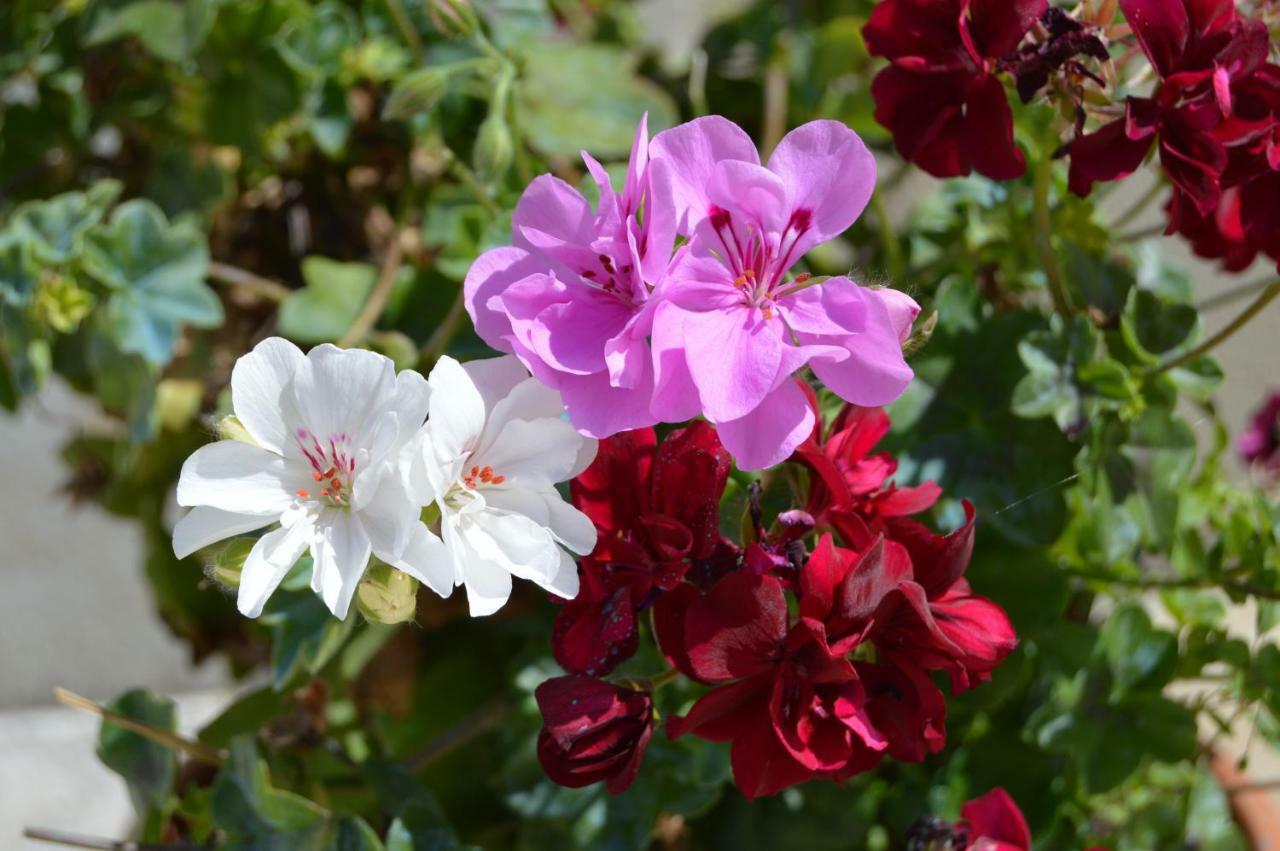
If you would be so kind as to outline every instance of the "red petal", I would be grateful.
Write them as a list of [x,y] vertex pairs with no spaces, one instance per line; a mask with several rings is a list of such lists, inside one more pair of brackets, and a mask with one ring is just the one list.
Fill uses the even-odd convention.
[[742,572],[730,574],[718,581],[707,594],[692,603],[685,614],[684,636],[692,670],[701,679],[714,682],[741,678],[766,670],[776,663],[786,636],[788,615],[787,605],[781,584],[771,576],[758,576]]
[[1025,819],[1016,804],[1003,788],[997,787],[980,797],[966,803],[962,808],[962,817],[969,822],[971,842],[981,838],[1007,843],[1017,849],[1029,849],[1031,845],[1031,835]]
[[972,0],[969,7],[971,19],[970,28],[975,44],[984,57],[997,59],[1013,52],[1031,27],[1043,14],[1048,6],[1048,0]]
[[966,113],[962,128],[961,148],[975,171],[995,180],[1007,180],[1019,177],[1026,172],[1025,156],[1014,140],[1012,113],[1003,84],[995,76],[986,76],[970,88],[965,104]]
[[930,599],[940,596],[964,574],[972,555],[977,511],[966,499],[963,504],[966,516],[965,524],[947,536],[937,535],[918,522],[905,518],[889,518],[885,521],[889,537],[906,548],[912,562],[914,579],[926,590]]
[[1088,197],[1094,182],[1116,180],[1126,177],[1139,167],[1151,146],[1151,138],[1131,139],[1126,132],[1126,120],[1120,119],[1104,126],[1093,133],[1080,136],[1069,145],[1070,162],[1069,185],[1071,191],[1081,197]]
[[657,436],[651,427],[618,434],[600,442],[596,458],[586,470],[570,483],[573,504],[589,516],[602,533],[601,540],[607,539],[613,532],[630,528],[632,519],[650,511],[643,498],[647,495]]
[[911,579],[912,564],[906,550],[900,545],[880,538],[862,556],[847,574],[837,589],[833,612],[829,620],[829,630],[833,637],[864,633],[877,618],[887,598]]
[[875,6],[863,30],[863,37],[870,53],[894,60],[906,57],[930,57],[945,56],[961,48],[958,24],[960,13],[960,0],[943,0],[939,3],[928,0],[885,0]]
[[766,705],[772,680],[772,673],[713,688],[698,699],[685,716],[672,716],[667,719],[666,730],[669,738],[675,739],[689,733],[707,741],[718,742],[737,740],[748,722],[748,714],[753,709],[757,711]]
[[731,759],[735,783],[746,798],[751,799],[773,795],[786,788],[811,779],[815,774],[795,760],[781,743],[774,732],[768,709],[767,700],[760,700],[744,715],[740,734],[733,739]]
[[1120,5],[1144,52],[1163,78],[1176,71],[1190,37],[1190,22],[1183,0],[1120,0]]
[[970,163],[960,147],[960,137],[963,131],[963,108],[966,88],[972,76],[970,72],[947,73],[918,73],[890,66],[877,74],[872,84],[876,120],[892,132],[895,146],[903,157],[936,177],[951,177],[970,173]]

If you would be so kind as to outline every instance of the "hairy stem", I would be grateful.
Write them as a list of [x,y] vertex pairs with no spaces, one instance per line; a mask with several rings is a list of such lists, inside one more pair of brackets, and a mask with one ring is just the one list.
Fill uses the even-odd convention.
[[1071,299],[1062,277],[1057,257],[1052,244],[1052,222],[1050,202],[1053,162],[1049,156],[1041,156],[1035,166],[1033,187],[1035,243],[1048,284],[1055,311],[1064,316],[1070,316],[1074,311]]
[[876,191],[872,194],[871,203],[879,228],[881,241],[884,249],[887,268],[890,280],[901,285],[906,272],[906,264],[902,246],[893,224],[883,192]]
[[56,700],[66,706],[96,715],[105,721],[128,730],[164,746],[187,753],[194,759],[214,765],[221,765],[227,758],[225,752],[215,749],[165,730],[162,730],[111,711],[84,697],[62,688],[54,688],[54,695]]
[[420,34],[414,26],[400,0],[386,0],[386,5],[396,27],[414,55],[417,65],[425,64],[425,49]]
[[1270,284],[1234,319],[1219,331],[1194,348],[1154,368],[1148,375],[1153,377],[1183,365],[1209,352],[1228,339],[1247,324],[1280,294],[1280,279]]
[[281,302],[292,292],[290,288],[276,281],[266,278],[232,265],[215,261],[209,263],[206,273],[208,280],[217,283],[241,288],[269,301]]

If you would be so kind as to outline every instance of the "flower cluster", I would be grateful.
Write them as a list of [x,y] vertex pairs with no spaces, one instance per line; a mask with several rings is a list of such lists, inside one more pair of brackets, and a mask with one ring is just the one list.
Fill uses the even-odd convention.
[[1280,191],[1280,148],[1280,67],[1268,61],[1269,36],[1264,22],[1242,18],[1232,0],[1201,2],[1180,0],[1121,0],[1120,5],[1159,81],[1149,97],[1128,97],[1122,117],[1071,143],[1071,190],[1086,196],[1094,181],[1120,179],[1135,170],[1155,142],[1163,170],[1174,188],[1169,204],[1169,231],[1182,233],[1202,257],[1221,258],[1229,269],[1244,269],[1260,251],[1280,260],[1280,221],[1275,210]]
[[[1150,92],[1110,103],[1101,67],[1112,62],[1105,36],[1126,32],[1090,15],[1114,15],[1116,6],[1082,7],[1074,17],[1042,0],[989,3],[966,0],[886,0],[875,7],[862,33],[870,52],[891,62],[872,82],[877,120],[891,131],[899,154],[939,178],[976,172],[994,179],[1013,179],[1025,173],[1025,156],[1014,142],[1012,113],[1001,75],[1011,78],[1024,103],[1047,86],[1076,117],[1073,136],[1060,151],[1070,157],[1069,187],[1076,195],[1087,196],[1096,182],[1120,180],[1137,170],[1155,145],[1161,169],[1172,186],[1167,233],[1180,233],[1200,256],[1220,260],[1228,270],[1241,271],[1262,252],[1280,261],[1280,66],[1268,60],[1269,40],[1266,23],[1243,17],[1232,0],[1119,0],[1136,45],[1115,62],[1126,65],[1131,56],[1146,58],[1156,82]],[[1105,116],[1100,126],[1085,132],[1089,113]],[[1095,84],[1098,92],[1085,96],[1084,85]]]
[[[304,552],[312,557],[311,585],[335,616],[344,619],[372,556],[408,574],[444,597],[463,584],[474,616],[488,614],[502,606],[510,595],[513,576],[529,579],[563,598],[577,595],[578,569],[567,551],[583,554],[594,549],[596,532],[590,520],[561,499],[554,486],[580,473],[594,458],[597,443],[578,434],[563,421],[560,396],[530,377],[513,357],[459,363],[443,357],[426,379],[409,369],[397,375],[390,359],[372,352],[321,345],[305,355],[288,341],[271,337],[237,362],[230,383],[238,436],[199,448],[184,464],[177,489],[178,503],[192,508],[174,527],[174,551],[181,558],[228,537],[271,527],[252,545],[240,574],[237,605],[243,614],[254,618]],[[439,516],[439,535],[422,519]]]
[[[910,828],[907,838],[908,851],[1031,851],[1032,837],[1025,818],[1016,803],[1003,788],[997,787],[963,805],[959,822],[948,822],[939,818],[922,818]],[[1107,851],[1095,846],[1086,851]]]
[[[658,645],[674,670],[710,688],[685,715],[668,718],[666,734],[730,743],[735,782],[747,797],[765,796],[810,779],[843,780],[872,768],[887,756],[916,763],[945,745],[946,699],[930,674],[945,672],[955,693],[983,683],[1017,643],[1012,627],[1000,607],[973,593],[963,576],[973,548],[975,513],[966,502],[966,524],[948,535],[937,535],[911,517],[941,495],[935,484],[900,489],[889,481],[895,462],[870,451],[889,424],[883,411],[845,408],[828,428],[817,424],[794,459],[814,471],[807,505],[817,513],[789,511],[741,551],[718,534],[716,509],[728,465],[711,429],[692,425],[657,444],[651,431],[627,433],[603,441],[598,459],[573,486],[574,502],[596,521],[601,543],[582,566],[583,596],[563,608],[556,627],[556,657],[571,673],[538,693],[546,724],[539,752],[551,778],[608,779],[613,792],[629,783],[653,722],[650,695],[598,679],[636,651],[638,612],[651,606]],[[594,747],[585,763],[574,755],[577,741],[609,742],[608,770]],[[601,706],[572,714],[574,736],[558,734],[569,706],[593,706],[598,695]],[[627,756],[615,752],[624,740],[631,744]]]
[[562,394],[570,421],[584,434],[598,438],[663,422],[680,423],[702,414],[712,423],[740,468],[761,469],[783,461],[813,428],[813,413],[793,375],[807,365],[835,393],[855,404],[882,405],[898,397],[912,377],[901,350],[919,308],[910,298],[893,290],[864,288],[843,275],[823,281],[789,273],[809,250],[847,230],[865,208],[875,183],[875,160],[856,134],[838,121],[814,121],[787,134],[764,165],[747,133],[723,118],[711,115],[660,133],[650,141],[644,121],[638,129],[622,191],[615,191],[604,168],[584,154],[586,165],[599,187],[600,200],[595,210],[577,190],[550,174],[535,179],[522,195],[513,217],[512,246],[487,251],[472,267],[465,282],[467,308],[481,337],[494,348],[514,354],[540,381]]

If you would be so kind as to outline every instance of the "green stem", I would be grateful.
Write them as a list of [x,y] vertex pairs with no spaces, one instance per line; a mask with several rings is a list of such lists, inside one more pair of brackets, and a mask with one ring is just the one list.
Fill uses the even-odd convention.
[[651,690],[655,690],[673,681],[680,676],[680,672],[674,668],[670,668],[660,673],[647,678],[651,688]]
[[420,361],[424,368],[429,369],[444,352],[460,326],[465,313],[465,289],[460,285],[458,291],[445,316],[421,349]]
[[211,281],[221,284],[239,287],[269,301],[282,302],[291,292],[290,288],[280,283],[228,264],[213,261],[208,264],[205,276]]
[[420,65],[425,64],[425,52],[422,40],[420,35],[414,26],[400,0],[386,0],[386,5],[396,27],[414,55],[416,61]]
[[1157,376],[1187,363],[1209,352],[1228,339],[1243,327],[1280,294],[1280,279],[1269,284],[1240,314],[1222,329],[1194,348],[1158,366],[1148,373],[1149,377]]
[[1195,305],[1198,311],[1210,311],[1270,287],[1274,283],[1270,278],[1259,281],[1253,281],[1215,294],[1204,299]]
[[1273,589],[1246,582],[1229,583],[1218,581],[1210,577],[1173,577],[1165,578],[1143,577],[1125,577],[1086,568],[1062,568],[1064,573],[1083,579],[1107,583],[1144,590],[1222,590],[1228,592],[1234,591],[1240,594],[1268,600],[1280,600],[1280,589]]
[[891,280],[901,285],[906,272],[906,263],[901,243],[898,237],[889,212],[884,193],[877,191],[872,194],[871,205],[879,226],[881,241],[885,252],[888,271]]
[[1075,312],[1070,296],[1063,280],[1052,242],[1052,220],[1050,202],[1053,162],[1049,156],[1041,156],[1036,163],[1033,186],[1035,242],[1045,274],[1055,311],[1064,316],[1069,316]]
[[361,311],[348,329],[337,342],[339,348],[350,348],[363,342],[382,314],[400,271],[401,260],[403,255],[401,230],[397,229],[392,235],[381,266],[378,277]]
[[449,149],[448,154],[448,168],[451,174],[467,187],[486,210],[496,216],[502,212],[500,207],[489,194],[482,182],[471,168]]
[[1162,235],[1167,229],[1167,225],[1158,223],[1146,227],[1123,233],[1116,237],[1116,242],[1132,242]]

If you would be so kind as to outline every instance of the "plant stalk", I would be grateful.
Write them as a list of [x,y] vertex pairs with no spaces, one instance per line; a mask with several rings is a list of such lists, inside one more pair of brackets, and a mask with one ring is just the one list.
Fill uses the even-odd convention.
[[1196,347],[1158,366],[1148,373],[1149,377],[1157,376],[1187,363],[1209,352],[1228,339],[1246,325],[1280,294],[1280,279],[1270,284],[1234,319],[1223,328]]
[[193,758],[212,765],[221,765],[227,758],[225,752],[207,746],[168,731],[162,730],[119,714],[103,707],[84,697],[62,688],[54,688],[55,699],[63,705],[98,716],[105,721],[128,730],[164,746],[187,753]]

